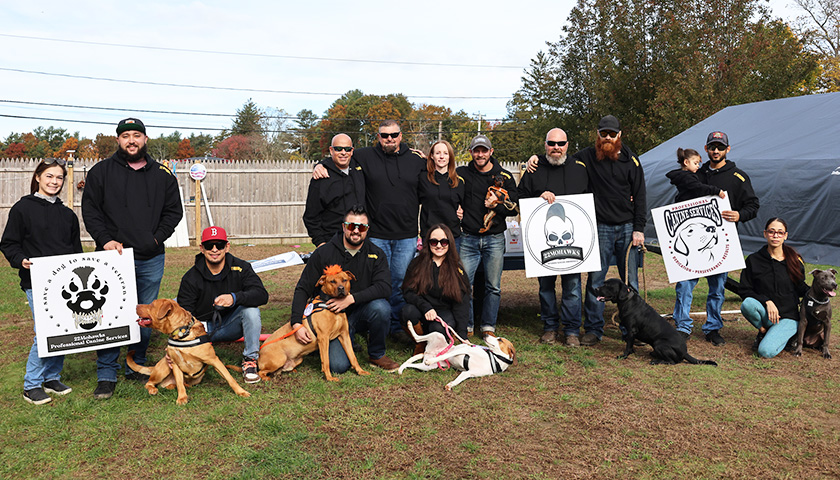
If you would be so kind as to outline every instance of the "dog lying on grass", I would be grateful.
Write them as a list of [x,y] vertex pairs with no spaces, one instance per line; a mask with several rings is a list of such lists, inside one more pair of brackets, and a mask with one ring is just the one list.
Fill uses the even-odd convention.
[[814,280],[810,288],[803,299],[800,311],[800,316],[794,352],[794,356],[801,356],[803,346],[821,349],[824,359],[832,359],[829,351],[832,311],[832,307],[830,301],[836,294],[837,283],[835,277],[836,273],[835,269],[821,270],[816,269],[810,272]]
[[448,391],[468,378],[490,375],[504,371],[515,362],[515,349],[512,343],[504,338],[489,335],[484,339],[489,346],[483,347],[467,343],[462,343],[458,345],[450,345],[442,333],[434,332],[424,335],[418,335],[415,331],[411,322],[407,322],[408,330],[417,342],[426,342],[426,348],[424,352],[413,356],[407,360],[400,366],[398,373],[402,374],[406,368],[412,368],[424,371],[429,371],[438,368],[446,368],[446,362],[461,373],[444,387]]
[[145,386],[150,395],[156,395],[158,391],[157,386],[169,389],[176,388],[178,393],[176,404],[185,405],[188,400],[185,387],[199,384],[206,372],[206,366],[211,364],[227,382],[236,394],[242,397],[250,397],[250,393],[243,389],[236,381],[222,362],[216,355],[203,324],[172,300],[166,299],[158,299],[147,305],[138,305],[136,309],[139,325],[153,328],[167,336],[169,343],[166,350],[166,355],[153,368],[137,365],[133,360],[133,351],[127,354],[127,364],[133,370],[150,376]]
[[[370,375],[360,367],[352,347],[347,317],[345,313],[334,313],[326,308],[320,296],[316,296],[307,308],[308,313],[301,324],[294,328],[289,324],[284,325],[274,332],[262,345],[258,362],[260,377],[265,380],[278,369],[284,372],[291,371],[302,362],[304,356],[319,349],[322,369],[328,381],[340,381],[330,372],[329,351],[329,344],[331,340],[338,338],[354,370],[360,375]],[[318,280],[317,285],[325,297],[343,298],[350,293],[350,280],[356,280],[351,272],[343,271],[339,265],[332,265],[325,268],[323,276]],[[305,344],[299,343],[293,334],[297,328],[307,328],[311,336],[318,340]]]
[[677,364],[684,360],[692,364],[701,364],[717,366],[716,362],[709,360],[698,360],[687,353],[686,343],[674,327],[664,319],[633,290],[618,279],[607,279],[603,286],[596,288],[595,292],[599,301],[611,301],[617,304],[621,326],[627,331],[625,339],[626,343],[624,353],[617,358],[624,359],[634,352],[634,343],[637,339],[653,347],[651,364]]

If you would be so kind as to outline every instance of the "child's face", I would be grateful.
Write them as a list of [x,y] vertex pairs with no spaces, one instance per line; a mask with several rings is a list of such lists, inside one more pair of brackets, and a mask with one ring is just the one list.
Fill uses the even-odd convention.
[[691,172],[696,173],[700,167],[701,163],[701,156],[693,156],[686,158],[683,169]]

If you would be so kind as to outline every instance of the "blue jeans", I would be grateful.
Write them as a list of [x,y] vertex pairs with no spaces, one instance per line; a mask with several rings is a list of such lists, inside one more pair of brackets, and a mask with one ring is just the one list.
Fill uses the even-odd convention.
[[[483,303],[481,325],[481,331],[495,332],[501,295],[501,279],[506,245],[504,233],[485,235],[471,235],[463,232],[461,244],[460,254],[463,265],[468,275],[470,283],[475,290],[474,279],[479,263],[483,264],[485,275],[485,293]],[[468,323],[468,330],[474,330],[475,320],[473,316],[473,307],[471,299],[470,306],[470,313]]]
[[[165,254],[161,254],[148,260],[134,260],[138,304],[148,304],[157,299],[161,280],[164,272]],[[105,381],[116,382],[120,366],[118,362],[120,347],[97,350],[97,375],[98,381]],[[140,342],[127,346],[127,350],[135,350],[134,359],[138,365],[146,365],[146,354],[151,334],[151,328],[140,327]],[[126,365],[126,373],[130,373],[130,369]]]
[[579,274],[569,274],[560,276],[562,291],[561,307],[558,313],[555,287],[558,276],[538,277],[540,306],[541,316],[544,322],[544,331],[558,331],[561,319],[564,333],[568,336],[578,336],[580,332],[582,307],[581,278]]
[[389,333],[391,333],[402,330],[400,323],[400,315],[405,302],[402,295],[401,288],[405,274],[409,264],[416,254],[417,242],[416,237],[396,240],[388,240],[376,238],[367,239],[384,251],[390,268],[392,292],[389,301],[391,307]]
[[[707,317],[702,329],[705,334],[722,328],[723,324],[721,313],[724,300],[725,284],[728,273],[722,273],[705,277],[707,281],[709,291],[706,304]],[[693,323],[689,315],[693,298],[693,290],[700,279],[694,279],[678,282],[675,287],[676,297],[673,316],[677,330],[687,333],[691,333]]]
[[[368,333],[368,354],[370,358],[375,360],[385,356],[385,341],[389,332],[391,308],[388,302],[384,299],[375,299],[365,304],[360,305],[353,311],[347,314],[351,340],[358,333]],[[329,351],[330,371],[336,374],[344,373],[350,369],[351,364],[338,339],[330,340]]]
[[633,224],[611,225],[597,223],[601,269],[597,272],[590,272],[587,278],[584,310],[586,317],[584,324],[585,333],[593,333],[600,339],[603,334],[604,323],[603,312],[606,304],[597,300],[594,290],[603,285],[610,266],[610,261],[614,255],[621,280],[628,279],[626,283],[638,291],[638,268],[640,255],[631,252],[629,259],[629,272],[625,272],[625,261],[628,246],[632,243]]
[[741,311],[745,318],[758,329],[762,327],[766,328],[766,333],[759,345],[758,350],[758,354],[764,358],[772,358],[779,354],[785,347],[790,338],[797,332],[798,324],[796,320],[785,318],[780,318],[777,324],[770,323],[765,305],[754,298],[748,297],[743,302],[741,306]]
[[[33,344],[30,350],[26,365],[26,370],[24,378],[24,390],[29,390],[41,387],[44,382],[55,380],[60,380],[60,374],[63,368],[64,359],[64,355],[40,358],[38,354],[37,339],[37,335],[33,340]],[[34,322],[33,293],[31,289],[24,289]]]
[[256,360],[259,356],[260,339],[261,329],[261,317],[259,307],[249,307],[239,306],[223,317],[219,325],[215,325],[211,322],[207,322],[207,330],[213,342],[234,342],[240,338],[244,338],[244,344],[243,357]]

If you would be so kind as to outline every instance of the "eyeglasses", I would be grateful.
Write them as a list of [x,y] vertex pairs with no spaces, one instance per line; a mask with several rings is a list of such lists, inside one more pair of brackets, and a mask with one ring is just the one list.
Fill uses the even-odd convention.
[[449,246],[449,239],[445,238],[440,239],[430,238],[428,242],[430,246],[435,247],[439,245],[443,247],[445,247]]
[[205,250],[210,251],[214,249],[220,250],[220,251],[224,249],[228,242],[223,240],[212,240],[210,241],[202,242],[202,245]]
[[400,132],[390,133],[380,132],[379,134],[382,139],[392,138],[395,139],[402,133]]
[[546,144],[551,147],[558,146],[562,147],[566,145],[569,142],[565,141],[547,141],[549,140],[545,141]]
[[49,165],[56,164],[60,166],[65,166],[67,162],[63,159],[57,158],[48,158],[43,160],[44,165]]
[[603,138],[615,138],[618,136],[618,132],[608,131],[602,131],[598,134]]
[[341,152],[343,151],[348,152],[352,152],[354,147],[350,146],[331,146],[330,148],[334,150],[334,151]]
[[712,145],[707,145],[707,149],[710,151],[717,151],[721,152],[725,151],[728,147],[721,144],[710,144]]
[[358,229],[360,233],[365,233],[369,229],[369,225],[361,223],[343,222],[343,224],[347,230],[351,232]]
[[765,234],[768,236],[773,237],[782,237],[788,233],[786,231],[770,230],[765,230]]

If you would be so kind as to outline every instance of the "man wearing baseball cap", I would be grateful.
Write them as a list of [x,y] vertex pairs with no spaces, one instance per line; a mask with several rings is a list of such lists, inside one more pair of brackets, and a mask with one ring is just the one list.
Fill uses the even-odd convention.
[[[727,133],[715,130],[708,135],[705,147],[709,160],[697,172],[698,179],[704,183],[715,186],[727,192],[732,210],[721,211],[721,215],[725,220],[733,222],[746,222],[756,217],[760,204],[751,184],[749,176],[743,171],[737,168],[734,162],[726,160],[731,149]],[[726,343],[719,331],[723,325],[721,314],[724,297],[727,272],[706,277],[709,289],[706,305],[707,316],[706,321],[702,327],[706,340],[719,347]],[[700,279],[694,279],[676,283],[676,299],[673,316],[678,330],[687,340],[691,333],[692,323],[689,313],[693,298],[693,289]]]
[[261,315],[258,307],[268,302],[268,293],[260,279],[249,263],[230,254],[230,246],[225,229],[214,226],[205,229],[201,235],[200,253],[196,255],[194,265],[182,277],[177,297],[178,304],[204,323],[212,341],[235,341],[243,337],[244,345],[242,366],[245,383],[257,383],[260,379],[257,366],[261,328]]
[[[133,248],[138,304],[147,304],[157,299],[164,268],[164,242],[173,232],[184,214],[176,180],[172,172],[148,155],[146,146],[147,140],[145,124],[137,118],[126,118],[118,123],[116,130],[118,149],[112,156],[95,164],[88,172],[82,197],[82,213],[86,229],[95,242],[97,250],[117,250],[121,255],[124,248]],[[98,384],[93,396],[98,399],[107,399],[114,393],[119,367],[118,361],[120,347],[97,350],[97,368]],[[135,351],[135,361],[141,365],[145,364],[151,329],[142,327],[140,342],[126,348]],[[126,378],[145,382],[149,377],[126,368]]]

